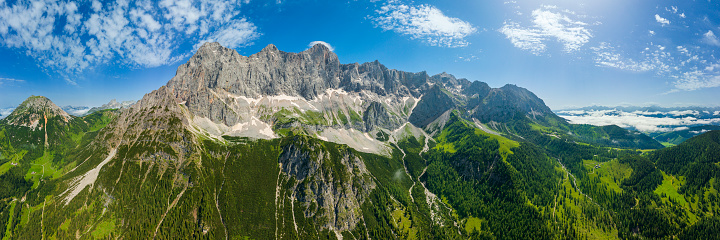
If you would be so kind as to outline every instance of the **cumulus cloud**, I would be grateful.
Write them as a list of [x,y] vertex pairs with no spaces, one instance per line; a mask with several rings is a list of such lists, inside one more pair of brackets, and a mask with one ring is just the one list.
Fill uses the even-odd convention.
[[702,119],[682,114],[689,113],[693,114],[698,112],[693,110],[681,111],[675,111],[664,113],[660,116],[648,116],[653,114],[646,112],[626,112],[615,109],[610,110],[593,110],[587,111],[583,110],[567,111],[561,111],[557,114],[575,124],[587,124],[599,126],[612,125],[616,125],[625,128],[632,128],[644,132],[666,132],[687,129],[687,126],[702,125],[716,125],[720,124],[720,118],[706,118]]
[[546,42],[553,39],[564,45],[564,51],[570,53],[578,50],[590,40],[593,36],[591,32],[587,27],[587,23],[570,18],[577,16],[571,11],[557,11],[557,7],[553,6],[545,6],[542,8],[532,11],[532,18],[533,26],[529,27],[523,27],[519,23],[512,21],[506,21],[503,26],[499,31],[505,35],[515,47],[532,52],[534,55],[539,55],[546,51]]
[[709,30],[704,34],[703,35],[703,41],[708,44],[711,45],[716,46],[720,46],[720,39],[715,35],[713,31]]
[[15,108],[3,108],[5,109],[0,109],[0,119],[2,119],[10,115]]
[[664,18],[662,18],[659,14],[655,14],[655,19],[659,24],[660,22],[661,26],[669,25],[670,23],[670,21],[668,19]]
[[[37,1],[18,1],[12,4],[0,2],[0,36],[3,46],[20,50],[37,59],[38,64],[49,70],[72,75],[99,64],[119,63],[137,67],[154,67],[173,63],[188,55],[189,49],[179,49],[178,45],[186,40],[193,41],[200,39],[218,41],[230,47],[238,47],[246,45],[258,35],[256,27],[245,19],[238,17],[240,4],[227,0],[215,0],[145,1],[66,1],[41,0]],[[77,9],[86,9],[82,13]]]
[[420,39],[433,46],[448,47],[462,47],[470,45],[466,38],[478,30],[471,24],[458,18],[446,16],[443,12],[434,6],[425,4],[414,6],[412,5],[400,4],[395,1],[391,1],[376,11],[376,15],[369,17],[375,22],[376,26],[389,31],[391,30],[401,34],[408,35],[413,39]]
[[200,41],[195,47],[196,49],[204,43],[207,42],[217,42],[226,47],[232,48],[236,48],[241,47],[248,45],[260,35],[257,31],[257,29],[254,25],[243,18],[244,19],[234,20],[226,26],[222,27],[209,36],[205,39]]
[[308,48],[310,48],[316,45],[317,44],[321,44],[327,47],[330,51],[334,51],[334,47],[332,47],[329,43],[322,41],[312,41],[312,42],[308,44]]

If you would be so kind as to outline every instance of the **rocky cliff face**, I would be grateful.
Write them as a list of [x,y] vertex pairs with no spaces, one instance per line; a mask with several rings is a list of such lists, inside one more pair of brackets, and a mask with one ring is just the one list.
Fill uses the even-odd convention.
[[[469,105],[468,108],[472,109],[472,116],[479,119],[484,122],[492,121],[501,122],[509,120],[517,113],[523,113],[533,118],[539,116],[543,116],[547,114],[554,115],[550,109],[544,103],[541,99],[527,89],[508,84],[498,89],[491,89],[482,100],[473,101],[474,105]],[[484,88],[479,92],[484,93]]]
[[419,127],[424,128],[447,111],[455,107],[451,97],[446,93],[442,91],[440,87],[434,86],[424,95],[415,108],[412,114],[409,118],[409,122]]
[[[304,129],[309,135],[326,136],[338,131],[355,130],[372,134],[383,129],[394,130],[406,122],[422,127],[434,121],[449,109],[456,108],[473,113],[472,117],[485,121],[500,120],[517,112],[528,114],[546,113],[550,111],[535,95],[524,89],[508,87],[493,89],[484,83],[458,79],[447,73],[430,76],[426,72],[411,73],[386,68],[377,61],[360,64],[341,64],[335,54],[321,44],[299,53],[280,52],[274,45],[269,45],[261,51],[250,56],[241,56],[234,50],[225,48],[216,43],[208,43],[203,45],[187,63],[180,66],[175,77],[169,81],[166,87],[175,102],[188,109],[190,124],[212,137],[218,138],[223,135],[267,139],[278,137],[275,132],[280,129]],[[339,143],[352,144],[338,138]]]
[[279,159],[283,179],[280,185],[286,185],[292,200],[297,200],[297,209],[304,209],[302,213],[303,217],[313,219],[324,228],[333,229],[341,232],[355,229],[356,225],[362,221],[362,211],[361,206],[376,184],[362,159],[355,155],[348,149],[339,149],[338,153],[331,152],[318,143],[305,140],[299,140],[293,144],[287,145]]

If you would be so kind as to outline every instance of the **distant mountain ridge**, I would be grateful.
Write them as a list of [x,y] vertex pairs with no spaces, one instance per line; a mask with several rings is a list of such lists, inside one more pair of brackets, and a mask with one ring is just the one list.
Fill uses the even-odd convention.
[[101,110],[112,109],[122,109],[130,107],[138,101],[133,101],[131,100],[119,102],[116,99],[112,99],[111,101],[99,107],[93,107],[88,110],[84,115],[90,114]]

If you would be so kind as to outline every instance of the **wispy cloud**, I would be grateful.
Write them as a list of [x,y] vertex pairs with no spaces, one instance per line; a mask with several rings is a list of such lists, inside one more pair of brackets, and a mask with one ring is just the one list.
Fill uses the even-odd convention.
[[696,48],[690,49],[683,46],[675,46],[676,52],[672,51],[664,46],[651,44],[633,58],[626,56],[629,55],[606,42],[603,42],[598,46],[591,48],[595,54],[594,61],[599,66],[608,67],[637,72],[654,71],[658,76],[668,78],[672,80],[671,84],[674,88],[668,92],[689,91],[720,86],[720,71],[719,64],[708,60],[700,54]]
[[334,51],[336,49],[328,43],[323,41],[312,41],[312,42],[308,44],[308,48],[310,48],[316,45],[317,44],[321,44],[327,47],[330,51]]
[[186,40],[196,40],[218,41],[229,47],[238,47],[246,45],[258,35],[256,27],[245,19],[240,17],[240,4],[234,1],[219,0],[141,1],[64,1],[43,0],[39,1],[18,1],[14,3],[0,2],[0,37],[4,46],[17,49],[37,59],[38,64],[53,71],[69,74],[78,73],[99,64],[125,64],[137,67],[154,67],[173,63],[186,56],[191,49],[181,49],[177,47]]
[[374,16],[370,16],[377,26],[385,30],[391,30],[401,34],[408,35],[413,39],[420,39],[433,46],[448,47],[462,47],[470,45],[466,38],[478,30],[470,23],[457,18],[447,16],[440,10],[434,6],[425,4],[416,6],[412,5],[400,4],[395,1],[391,1],[379,9]]
[[0,86],[3,86],[5,84],[13,85],[14,84],[19,83],[23,83],[26,81],[24,80],[9,78],[4,78],[0,77]]
[[667,19],[662,17],[658,14],[655,14],[655,19],[659,24],[660,22],[661,26],[669,25],[670,23],[671,22]]
[[599,46],[591,47],[591,49],[595,54],[594,61],[598,66],[609,67],[636,72],[644,72],[659,69],[666,69],[668,68],[660,58],[662,55],[663,46],[659,46],[653,49],[648,48],[643,51],[642,58],[641,60],[637,60],[625,57],[620,50],[619,52],[616,47],[606,42],[601,42]]
[[523,27],[519,23],[509,20],[505,22],[499,31],[502,33],[518,48],[529,51],[536,55],[540,55],[545,52],[547,47],[546,42],[554,39],[564,45],[564,52],[570,53],[578,50],[590,40],[593,36],[591,32],[587,27],[589,24],[572,18],[578,17],[571,10],[559,11],[556,6],[543,6],[543,7],[532,11],[532,19],[533,25],[529,27]]

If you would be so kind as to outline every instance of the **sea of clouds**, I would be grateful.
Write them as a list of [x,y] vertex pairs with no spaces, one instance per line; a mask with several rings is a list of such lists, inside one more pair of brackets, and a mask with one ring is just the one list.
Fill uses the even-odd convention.
[[601,107],[593,108],[589,107],[581,109],[560,110],[555,112],[557,115],[566,119],[571,123],[576,124],[587,124],[599,126],[610,125],[616,125],[628,129],[637,130],[643,132],[664,132],[686,130],[690,127],[694,126],[709,125],[720,125],[720,111],[715,108],[683,109],[645,108],[613,108]]

